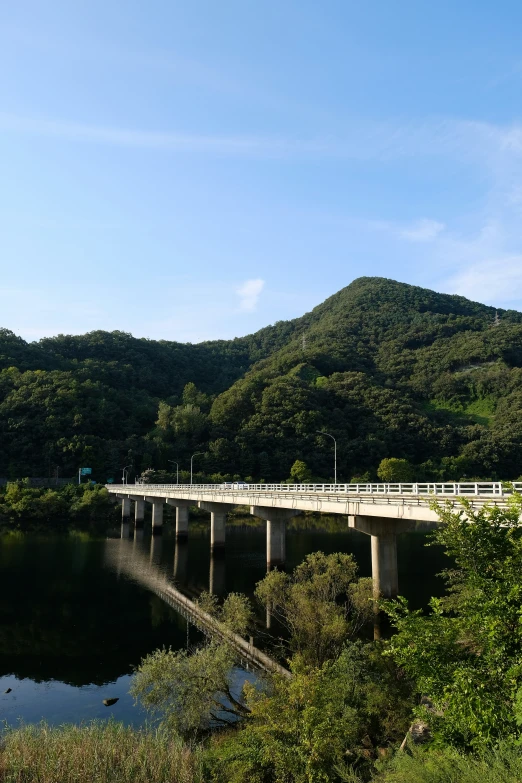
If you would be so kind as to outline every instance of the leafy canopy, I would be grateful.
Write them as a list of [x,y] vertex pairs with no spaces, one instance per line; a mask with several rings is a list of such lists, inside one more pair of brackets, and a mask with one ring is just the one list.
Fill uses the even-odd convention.
[[502,738],[519,738],[522,724],[522,497],[516,495],[511,497],[509,510],[485,506],[478,510],[465,500],[460,510],[453,510],[450,506],[438,508],[443,526],[433,534],[434,541],[443,545],[455,563],[455,568],[444,573],[449,592],[445,598],[431,600],[428,616],[421,611],[410,612],[404,599],[394,602],[385,602],[384,606],[397,630],[388,643],[388,653],[415,679],[419,693],[428,696],[434,706],[426,719],[440,741],[464,747],[482,748]]

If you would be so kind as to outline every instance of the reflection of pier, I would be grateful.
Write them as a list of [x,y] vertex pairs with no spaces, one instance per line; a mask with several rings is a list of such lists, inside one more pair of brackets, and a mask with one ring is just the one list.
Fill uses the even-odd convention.
[[188,533],[188,508],[193,505],[210,512],[211,551],[225,547],[226,514],[236,506],[249,506],[251,515],[266,521],[267,547],[267,567],[284,564],[286,554],[285,541],[287,523],[296,515],[306,511],[347,515],[349,527],[371,537],[372,578],[375,596],[395,597],[398,592],[397,535],[414,528],[417,522],[438,523],[440,519],[432,501],[437,500],[455,507],[463,497],[477,510],[487,504],[506,508],[511,494],[522,491],[522,482],[511,483],[509,487],[499,482],[452,483],[306,484],[295,485],[267,484],[182,485],[164,484],[107,485],[108,492],[122,503],[122,519],[128,521],[134,501],[136,526],[143,525],[145,502],[152,505],[152,535],[162,531],[164,504],[176,507],[176,536],[186,538]]
[[[136,544],[124,538],[117,540],[112,539],[106,542],[106,557],[111,566],[120,574],[124,574],[134,581],[150,590],[205,634],[214,638],[216,637],[230,644],[236,652],[240,663],[245,666],[290,677],[290,672],[267,655],[237,634],[233,633],[175,588],[168,578],[159,568],[158,539],[152,536],[150,555],[148,556],[134,545]],[[187,556],[180,552],[181,557]],[[178,552],[176,547],[176,557]]]

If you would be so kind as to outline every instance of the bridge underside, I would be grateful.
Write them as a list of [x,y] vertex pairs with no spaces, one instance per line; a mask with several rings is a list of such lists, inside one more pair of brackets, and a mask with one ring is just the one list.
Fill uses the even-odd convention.
[[[152,505],[152,533],[160,532],[163,521],[163,504],[176,507],[176,532],[179,539],[188,535],[188,507],[194,504],[211,513],[211,547],[214,552],[225,547],[225,520],[227,512],[236,506],[248,506],[251,514],[267,522],[267,567],[284,564],[286,554],[286,526],[289,519],[305,511],[346,515],[349,527],[371,537],[372,569],[375,596],[395,597],[398,591],[397,562],[397,535],[412,529],[416,522],[436,523],[440,520],[432,505],[434,498],[428,494],[391,492],[387,494],[379,491],[354,494],[352,490],[339,491],[339,487],[330,487],[330,491],[285,490],[284,484],[274,491],[269,488],[239,489],[209,486],[109,485],[107,490],[122,502],[122,519],[128,522],[131,511],[131,501],[135,502],[135,525],[138,529],[143,523],[145,501]],[[493,485],[493,492],[481,496],[476,490],[490,485],[471,485],[476,491],[474,495],[467,498],[474,507],[481,507],[486,503],[506,504],[507,498],[502,496],[502,485]],[[455,494],[437,497],[439,501],[459,502]]]

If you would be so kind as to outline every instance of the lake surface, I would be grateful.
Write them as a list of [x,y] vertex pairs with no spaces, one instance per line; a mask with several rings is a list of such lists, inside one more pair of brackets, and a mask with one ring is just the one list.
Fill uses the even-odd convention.
[[[105,719],[111,716],[128,724],[142,725],[147,715],[135,706],[128,692],[132,670],[144,656],[158,647],[169,646],[178,649],[197,643],[201,638],[198,631],[150,590],[149,582],[159,575],[168,578],[192,600],[209,587],[219,596],[235,590],[252,595],[256,583],[266,574],[265,526],[236,523],[227,526],[227,544],[225,554],[211,559],[209,527],[199,522],[191,525],[188,543],[178,544],[166,528],[163,536],[151,538],[147,529],[136,538],[92,540],[82,535],[59,536],[9,535],[0,537],[0,720],[34,722],[44,719],[53,724]],[[408,598],[412,607],[425,606],[430,596],[442,594],[442,582],[436,575],[447,563],[439,548],[425,546],[426,536],[419,532],[400,535],[398,548],[400,592]],[[311,551],[354,553],[362,576],[371,575],[370,537],[344,528],[345,522],[332,519],[328,530],[289,528],[287,535],[287,569],[292,569]],[[105,708],[103,698],[120,698],[113,707]]]

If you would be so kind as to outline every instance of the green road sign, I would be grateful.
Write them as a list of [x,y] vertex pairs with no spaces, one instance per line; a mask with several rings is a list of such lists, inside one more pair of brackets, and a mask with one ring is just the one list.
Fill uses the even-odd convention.
[[88,467],[81,467],[80,470],[81,475],[90,475],[92,472],[92,468]]
[[107,483],[111,484],[114,483],[114,478],[108,478],[107,481]]

